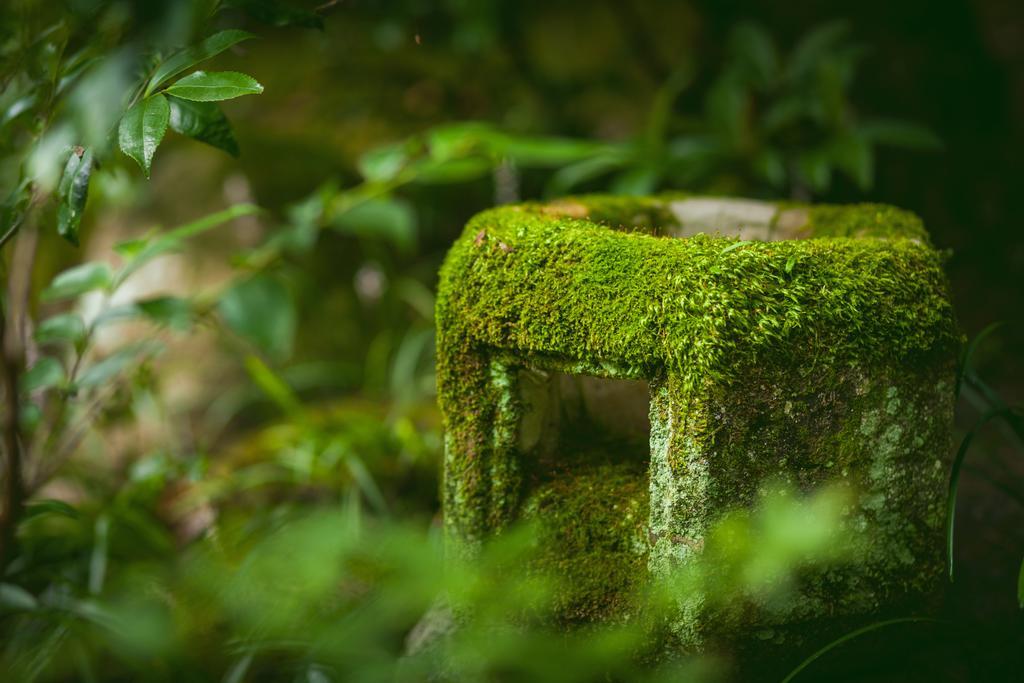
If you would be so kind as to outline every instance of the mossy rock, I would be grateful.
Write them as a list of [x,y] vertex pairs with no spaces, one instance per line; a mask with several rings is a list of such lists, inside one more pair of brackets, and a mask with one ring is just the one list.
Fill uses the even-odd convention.
[[[941,262],[917,216],[884,205],[820,206],[672,195],[647,198],[583,197],[491,209],[471,219],[442,267],[437,307],[439,398],[445,421],[444,509],[451,553],[472,553],[486,538],[524,516],[542,519],[546,563],[569,579],[562,616],[566,621],[615,619],[635,577],[658,577],[700,558],[705,534],[728,509],[753,506],[763,483],[781,481],[804,492],[838,481],[857,493],[845,521],[871,539],[857,564],[805,577],[793,606],[770,614],[754,606],[746,615],[715,615],[698,604],[683,605],[672,629],[677,647],[696,652],[749,637],[785,641],[793,624],[811,624],[813,633],[864,614],[925,609],[941,574],[945,458],[950,450],[956,351],[960,343]],[[649,410],[641,429],[650,441],[616,453],[629,425],[637,385]],[[628,379],[622,397],[578,377]]]

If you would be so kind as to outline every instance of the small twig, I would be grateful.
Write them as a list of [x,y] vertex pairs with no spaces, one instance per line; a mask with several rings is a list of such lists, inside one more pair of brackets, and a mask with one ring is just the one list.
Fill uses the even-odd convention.
[[24,366],[29,367],[34,360],[37,350],[31,337],[33,323],[30,313],[29,299],[31,291],[31,280],[37,253],[39,238],[38,232],[34,225],[21,233],[15,245],[11,261],[8,285],[9,298],[8,313],[12,334],[16,334],[21,345]]
[[40,461],[39,469],[29,479],[27,483],[27,489],[31,491],[37,490],[53,478],[75,452],[78,446],[87,434],[95,419],[107,402],[116,392],[116,388],[112,388],[104,395],[96,398],[75,425],[70,426],[66,431],[65,436],[61,443],[57,444],[47,459],[45,468]]
[[4,234],[0,238],[0,250],[13,237],[24,222],[24,213],[15,220]]

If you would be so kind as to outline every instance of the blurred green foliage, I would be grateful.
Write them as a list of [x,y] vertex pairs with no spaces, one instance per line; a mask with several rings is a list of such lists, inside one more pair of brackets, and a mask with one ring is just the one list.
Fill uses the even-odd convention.
[[[768,490],[760,509],[724,516],[706,551],[714,565],[697,565],[658,592],[636,596],[639,620],[606,628],[557,633],[544,621],[555,577],[527,573],[534,534],[526,527],[497,540],[476,566],[442,565],[436,491],[442,437],[433,394],[433,283],[438,259],[468,215],[491,204],[592,189],[639,194],[663,188],[813,199],[844,188],[871,189],[884,147],[934,151],[939,141],[926,128],[855,107],[854,79],[866,53],[844,21],[812,26],[792,41],[778,41],[756,23],[737,23],[707,65],[687,46],[700,23],[685,3],[652,5],[679,34],[669,46],[646,41],[644,16],[618,4],[551,8],[546,21],[524,26],[532,6],[451,0],[429,9],[411,0],[383,10],[265,0],[15,2],[0,8],[0,243],[4,251],[5,416],[5,500],[0,581],[0,668],[9,680],[410,680],[714,680],[729,676],[730,659],[688,658],[659,662],[650,649],[658,618],[694,595],[739,610],[746,600],[783,601],[802,567],[855,561],[856,553],[835,533],[844,493]],[[172,258],[218,265],[215,276],[139,297],[136,283]],[[442,624],[452,609],[460,626],[431,649],[403,658],[410,632],[428,612]],[[303,67],[337,39],[350,52],[343,77]],[[999,408],[998,397],[974,371],[965,374],[964,397],[979,409]],[[167,128],[228,154],[211,162],[198,145],[165,139]],[[176,383],[192,380],[204,386],[192,402],[174,399]],[[148,210],[183,226],[167,230],[140,222]],[[267,94],[222,108],[216,102],[261,91]],[[1014,430],[1019,414],[1001,404]],[[579,79],[598,84],[581,93]]]

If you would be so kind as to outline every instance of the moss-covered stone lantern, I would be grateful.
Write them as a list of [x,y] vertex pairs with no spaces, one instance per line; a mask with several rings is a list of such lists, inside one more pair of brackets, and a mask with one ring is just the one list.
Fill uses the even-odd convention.
[[[771,618],[789,625],[917,606],[941,577],[945,458],[950,450],[957,334],[939,252],[933,248],[919,219],[908,212],[882,205],[824,206],[668,195],[649,198],[585,197],[497,208],[473,217],[443,265],[437,308],[439,393],[446,429],[443,499],[451,550],[466,553],[516,519],[537,518],[544,531],[544,560],[570,581],[558,609],[568,622],[615,619],[630,588],[701,556],[706,531],[726,510],[752,505],[763,482],[779,479],[802,491],[839,481],[857,493],[843,522],[871,535],[859,562],[802,582],[797,607]],[[674,627],[682,646],[699,650],[721,630],[763,630],[769,618],[753,610],[743,623],[717,624],[697,607],[683,612]]]

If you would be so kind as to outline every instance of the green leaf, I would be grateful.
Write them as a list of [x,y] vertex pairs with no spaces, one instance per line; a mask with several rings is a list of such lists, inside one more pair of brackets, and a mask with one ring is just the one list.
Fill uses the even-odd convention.
[[218,105],[212,102],[197,102],[170,96],[168,98],[170,106],[169,126],[179,133],[227,152],[233,156],[238,156],[239,149],[228,120]]
[[299,8],[286,3],[275,0],[228,0],[227,5],[239,7],[255,19],[266,24],[279,27],[290,26],[323,30],[324,26],[322,17],[314,12]]
[[106,578],[108,562],[109,542],[109,535],[111,520],[109,513],[103,513],[97,517],[94,527],[93,549],[90,556],[88,580],[89,592],[96,596],[101,592]]
[[152,342],[141,342],[127,345],[122,347],[102,360],[91,365],[84,371],[75,383],[78,388],[87,389],[106,384],[120,374],[131,365],[159,351],[163,346]]
[[335,217],[330,225],[337,231],[362,237],[388,240],[400,249],[407,251],[414,246],[416,239],[416,214],[407,202],[395,199],[385,200],[369,200],[359,204]]
[[1011,421],[1013,416],[1011,410],[1005,407],[993,407],[987,411],[977,420],[972,428],[964,437],[955,455],[950,471],[950,477],[948,487],[945,524],[947,564],[948,576],[951,583],[954,579],[954,538],[956,507],[960,474],[965,459],[973,440],[981,429],[989,422],[997,418],[1001,418]]
[[251,204],[236,204],[226,209],[208,215],[176,228],[156,237],[145,237],[119,243],[113,247],[127,262],[118,273],[114,284],[121,283],[148,261],[165,254],[176,251],[182,247],[185,240],[208,231],[234,219],[259,212],[260,208]]
[[136,302],[135,306],[145,317],[155,324],[181,330],[189,329],[193,316],[192,302],[187,299],[171,296],[164,296]]
[[769,85],[777,78],[779,70],[779,60],[777,51],[770,35],[760,26],[752,23],[744,23],[739,25],[734,29],[730,38],[730,49],[747,77],[761,87]]
[[750,94],[746,85],[735,73],[725,72],[711,87],[705,99],[705,119],[711,128],[719,135],[726,146],[731,149],[739,149],[748,135],[750,104]]
[[274,277],[267,275],[258,275],[235,284],[224,293],[219,303],[219,312],[227,326],[273,358],[282,359],[290,355],[294,339],[297,318],[293,299],[287,288]]
[[616,151],[602,154],[571,164],[564,166],[554,173],[546,189],[545,194],[552,196],[563,194],[580,184],[594,179],[613,171],[621,168],[628,163],[628,156],[617,149]]
[[88,262],[64,271],[56,276],[49,286],[41,294],[41,298],[45,301],[52,301],[76,297],[93,290],[109,288],[113,280],[112,270],[108,264],[103,262]]
[[416,181],[421,183],[434,184],[463,183],[486,175],[493,169],[494,163],[489,158],[481,157],[468,157],[466,158],[456,158],[437,161],[429,158],[421,159],[413,166]]
[[8,583],[0,583],[0,606],[6,609],[22,611],[30,611],[35,610],[38,606],[38,601],[32,594],[19,586]]
[[257,356],[249,353],[244,360],[245,367],[250,377],[269,399],[273,401],[285,414],[298,415],[303,411],[301,403],[289,385]]
[[349,455],[345,460],[346,466],[366,500],[379,512],[385,512],[387,508],[385,499],[381,491],[373,477],[362,461],[356,457]]
[[759,123],[764,132],[768,134],[775,133],[784,128],[798,123],[801,119],[810,118],[814,103],[808,101],[805,97],[794,95],[786,95],[780,97],[767,107],[764,113],[760,118]]
[[63,365],[55,358],[45,356],[40,358],[21,378],[21,385],[22,391],[29,393],[39,390],[53,387],[63,383],[65,379],[65,371]]
[[796,80],[804,77],[811,73],[821,62],[825,56],[834,51],[849,31],[849,24],[845,21],[839,20],[820,25],[808,32],[794,48],[788,61],[787,77]]
[[866,122],[858,127],[858,132],[866,139],[877,144],[920,150],[936,150],[942,148],[942,141],[932,132],[924,127],[904,121],[879,119]]
[[22,402],[19,411],[19,422],[24,432],[30,432],[35,430],[41,421],[42,415],[41,408],[36,403],[30,402]]
[[24,519],[28,519],[45,515],[54,514],[73,519],[78,519],[80,515],[74,507],[63,501],[54,499],[43,499],[34,501],[26,505]]
[[834,162],[835,166],[845,172],[849,177],[853,179],[861,190],[866,190],[871,187],[874,177],[874,157],[872,148],[865,138],[855,135],[843,135],[832,142],[828,150],[829,156]]
[[207,38],[198,44],[187,48],[173,55],[160,65],[150,80],[146,90],[147,96],[168,80],[197,64],[211,58],[236,44],[256,36],[245,31],[232,29],[219,32]]
[[93,167],[93,154],[91,150],[77,147],[70,154],[58,187],[59,204],[57,214],[58,222],[57,227],[58,233],[76,247],[79,243],[79,228],[87,198],[89,183]]
[[617,175],[611,184],[610,189],[613,194],[628,195],[641,195],[650,194],[655,188],[660,179],[660,172],[658,168],[649,166],[638,166]]
[[742,240],[733,243],[725,248],[720,252],[720,255],[723,255],[734,250],[739,248],[753,243],[753,240]]
[[76,345],[86,337],[86,327],[81,317],[73,313],[65,313],[53,316],[42,321],[34,332],[34,338],[38,343],[43,344],[61,342],[66,342]]
[[831,182],[832,168],[826,155],[820,151],[811,151],[801,155],[798,160],[798,168],[801,175],[810,187],[814,190],[820,192],[827,190]]
[[406,145],[401,143],[397,143],[373,148],[362,155],[358,162],[358,169],[365,179],[370,181],[385,182],[392,180],[409,164],[410,158]]
[[770,149],[764,149],[753,158],[752,163],[752,167],[759,177],[763,179],[774,188],[779,188],[784,185],[786,178],[786,172],[783,157],[778,151]]
[[169,120],[170,109],[167,99],[160,93],[144,99],[137,103],[122,117],[119,127],[119,143],[123,152],[135,160],[143,170],[147,178],[150,176],[150,168],[154,154],[165,134]]
[[212,72],[198,71],[181,79],[166,89],[167,94],[193,101],[202,102],[220,101],[253,94],[259,94],[263,92],[263,86],[250,76],[237,72]]

